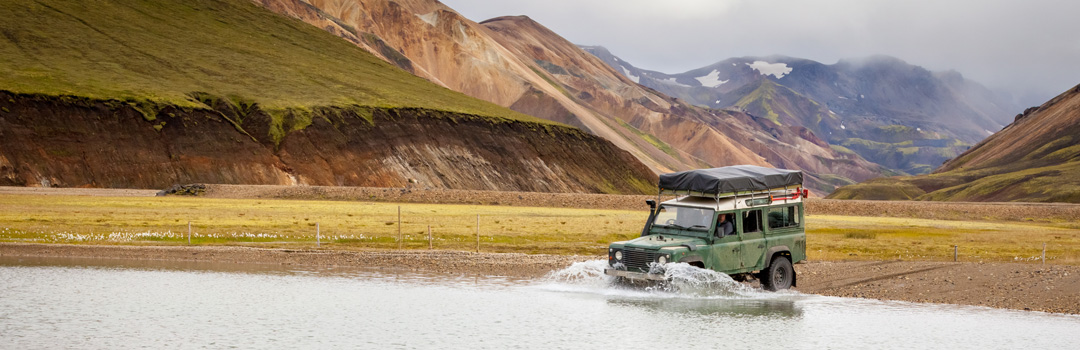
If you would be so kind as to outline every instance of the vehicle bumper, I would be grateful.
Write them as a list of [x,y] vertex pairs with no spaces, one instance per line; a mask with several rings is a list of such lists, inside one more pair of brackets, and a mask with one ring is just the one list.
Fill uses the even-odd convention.
[[667,278],[662,274],[654,274],[612,269],[613,268],[606,268],[603,272],[607,275],[626,278],[633,280],[663,281]]

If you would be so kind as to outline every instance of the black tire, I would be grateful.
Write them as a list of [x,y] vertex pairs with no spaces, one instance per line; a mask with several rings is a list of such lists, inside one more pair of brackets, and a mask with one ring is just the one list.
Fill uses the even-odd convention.
[[795,272],[791,262],[787,257],[778,255],[774,257],[766,271],[762,274],[761,283],[762,287],[766,290],[773,291],[789,289],[792,285],[795,277]]

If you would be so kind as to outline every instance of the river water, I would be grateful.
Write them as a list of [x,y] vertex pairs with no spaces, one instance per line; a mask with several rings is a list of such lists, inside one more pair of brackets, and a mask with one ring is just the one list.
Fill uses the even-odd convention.
[[356,269],[302,269],[260,265],[218,265],[90,260],[0,258],[0,349],[258,348],[521,349],[712,349],[771,348],[800,349],[909,349],[932,348],[967,349],[1075,349],[1080,342],[1080,317],[960,306],[906,303],[817,296],[792,292],[770,293],[742,286],[723,275],[672,265],[673,285],[647,288],[614,286],[599,273],[604,261],[581,263],[543,278],[520,280],[497,277],[440,275]]

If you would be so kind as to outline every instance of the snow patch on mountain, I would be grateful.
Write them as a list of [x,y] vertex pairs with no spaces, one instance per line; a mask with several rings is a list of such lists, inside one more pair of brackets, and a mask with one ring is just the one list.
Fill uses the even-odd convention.
[[657,79],[656,81],[663,84],[670,85],[686,87],[688,87],[688,85],[682,84],[677,82],[675,77],[671,77],[673,78],[661,79]]
[[752,63],[747,63],[745,64],[756,70],[763,75],[772,75],[778,79],[782,78],[786,75],[792,72],[793,68],[787,66],[786,63],[771,63],[764,61],[755,61]]
[[438,22],[438,13],[435,11],[432,12],[427,14],[422,15],[418,14],[416,16],[426,23],[432,26],[436,26]]
[[640,76],[636,76],[631,73],[628,69],[623,66],[620,65],[619,67],[622,71],[624,75],[636,83],[640,83]]
[[704,76],[694,78],[702,84],[702,86],[713,88],[722,85],[726,83],[731,80],[720,80],[719,77],[720,72],[717,70],[713,70],[712,72]]

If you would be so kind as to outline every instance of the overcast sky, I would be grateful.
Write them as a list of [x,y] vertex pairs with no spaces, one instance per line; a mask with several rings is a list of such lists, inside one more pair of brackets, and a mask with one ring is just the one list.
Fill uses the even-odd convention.
[[880,54],[890,55],[935,71],[953,69],[986,86],[1011,92],[1026,105],[1039,104],[1080,83],[1080,1],[1068,0],[713,0],[441,0],[447,5],[476,22],[503,15],[527,15],[574,43],[605,46],[618,56],[640,68],[670,73],[678,73],[705,66],[730,57],[784,55],[812,59],[828,65],[843,59]]

